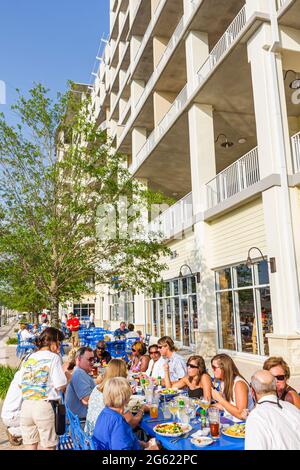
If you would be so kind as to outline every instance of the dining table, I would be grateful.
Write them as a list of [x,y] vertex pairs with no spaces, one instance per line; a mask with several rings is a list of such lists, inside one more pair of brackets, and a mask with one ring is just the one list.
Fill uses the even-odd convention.
[[[163,413],[161,407],[159,407],[157,420],[155,421],[151,419],[149,413],[145,413],[144,417],[140,424],[140,427],[146,434],[160,442],[163,448],[167,450],[180,451],[185,451],[190,450],[197,451],[208,450],[206,451],[217,450],[229,450],[233,451],[235,450],[239,451],[244,450],[245,438],[237,438],[226,436],[221,432],[219,438],[214,438],[213,443],[204,447],[196,447],[191,441],[191,434],[201,429],[201,422],[191,423],[192,429],[188,437],[181,438],[174,443],[172,441],[172,437],[166,437],[155,433],[154,428],[157,424],[162,424],[172,421],[169,419],[164,419]],[[221,425],[226,424],[230,425],[237,424],[222,415],[220,419]]]

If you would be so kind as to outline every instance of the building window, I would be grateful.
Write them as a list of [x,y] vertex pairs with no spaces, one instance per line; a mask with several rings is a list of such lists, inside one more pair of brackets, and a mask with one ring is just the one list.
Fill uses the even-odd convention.
[[165,282],[163,289],[159,292],[145,292],[145,318],[146,332],[156,337],[161,337],[165,335],[171,336],[175,340],[187,347],[191,344],[195,344],[195,331],[198,327],[199,321],[198,317],[197,294],[197,286],[195,276],[187,276],[185,277]]
[[95,305],[94,303],[92,304],[75,304],[73,305],[73,309],[74,315],[78,317],[81,320],[87,320],[92,312],[95,313]]
[[266,261],[262,261],[250,267],[244,264],[236,266],[227,267],[216,272],[216,296],[218,319],[219,348],[229,350],[261,355],[269,355],[268,342],[266,335],[273,332],[273,327],[269,280],[268,266]]
[[135,315],[134,300],[134,296],[132,292],[120,292],[114,293],[109,295],[109,301],[110,321],[124,321],[127,323],[135,323]]

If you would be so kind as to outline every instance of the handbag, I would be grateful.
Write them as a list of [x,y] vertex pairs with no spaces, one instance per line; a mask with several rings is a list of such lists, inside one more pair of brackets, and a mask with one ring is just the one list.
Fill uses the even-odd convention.
[[55,430],[57,435],[60,436],[65,434],[66,430],[66,409],[65,405],[60,403],[57,401],[51,400],[50,402],[52,406],[54,412],[55,418]]

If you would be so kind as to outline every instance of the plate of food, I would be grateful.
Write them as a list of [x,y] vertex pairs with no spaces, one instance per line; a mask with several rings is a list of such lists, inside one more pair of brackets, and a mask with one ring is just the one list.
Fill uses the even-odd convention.
[[211,438],[206,436],[200,436],[198,437],[193,437],[191,440],[192,444],[196,446],[197,447],[204,447],[212,444],[215,441]]
[[169,437],[178,437],[192,430],[192,426],[179,423],[175,422],[170,422],[168,423],[158,424],[153,428],[154,432],[162,436]]
[[224,428],[221,429],[222,434],[223,434],[226,436],[236,438],[245,438],[245,424],[234,424],[234,425]]
[[144,404],[145,406],[145,399],[139,396],[132,396],[127,406],[127,409],[133,413],[137,413],[142,407]]
[[167,388],[163,389],[158,392],[160,396],[160,400],[161,399],[167,398],[166,399],[174,397],[178,395],[178,389],[172,388]]

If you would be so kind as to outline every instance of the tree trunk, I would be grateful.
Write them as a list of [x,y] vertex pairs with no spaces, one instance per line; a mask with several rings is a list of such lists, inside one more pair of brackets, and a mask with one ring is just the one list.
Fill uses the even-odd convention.
[[50,316],[51,322],[50,320],[51,326],[52,326],[56,328],[60,328],[59,313],[59,303],[58,299],[54,298],[53,298],[51,303]]
[[34,323],[37,324],[39,323],[39,313],[35,311],[34,314]]

